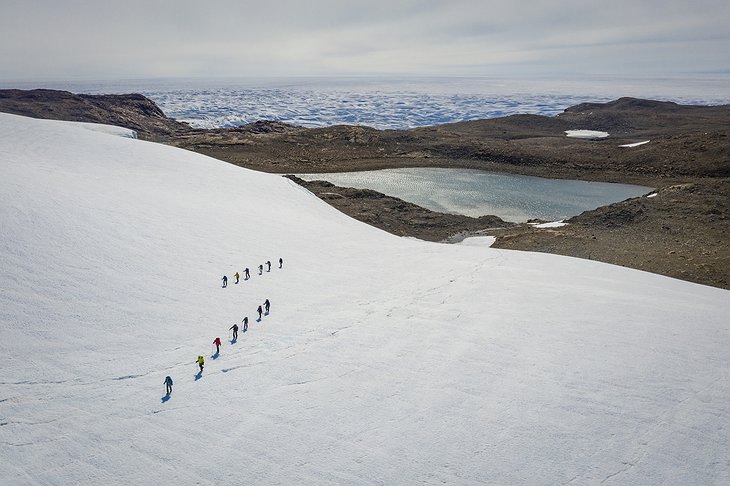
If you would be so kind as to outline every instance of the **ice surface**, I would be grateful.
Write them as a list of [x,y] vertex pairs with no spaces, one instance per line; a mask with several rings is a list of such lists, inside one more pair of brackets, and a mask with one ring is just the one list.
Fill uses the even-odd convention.
[[595,208],[645,194],[653,188],[635,185],[554,179],[490,172],[470,169],[424,168],[403,168],[339,173],[297,174],[304,180],[325,180],[339,186],[370,189],[411,202],[434,211],[455,213],[475,217],[486,215],[496,215],[506,221],[523,222],[536,218],[551,221],[567,218]]
[[[4,359],[0,381],[0,477],[3,484],[599,484],[728,484],[730,480],[730,410],[730,300],[726,291],[605,264],[552,255],[430,243],[396,237],[346,217],[286,178],[246,170],[183,150],[46,121],[0,114],[0,350]],[[220,279],[249,266],[251,280],[221,288]],[[248,315],[250,329],[231,345],[226,333]],[[267,297],[272,303],[271,314],[256,323],[254,310]],[[224,339],[219,358],[210,358],[213,338]],[[172,397],[163,397],[165,375],[175,380]],[[200,380],[194,362],[200,353],[208,361]],[[269,259],[275,265],[259,277],[256,267]]]
[[[552,116],[562,112],[565,108],[584,102],[606,102],[626,95],[689,104],[730,104],[727,76],[703,79],[627,79],[613,78],[564,81],[557,79],[508,79],[496,77],[374,78],[361,77],[343,78],[280,78],[262,79],[250,78],[219,80],[211,79],[187,79],[126,80],[117,82],[68,82],[44,83],[43,87],[63,89],[81,93],[142,93],[158,103],[167,115],[200,128],[232,127],[265,119],[312,127],[346,124],[358,124],[383,129],[399,129],[523,113]],[[37,88],[39,83],[11,83],[0,80],[0,84],[12,88]]]

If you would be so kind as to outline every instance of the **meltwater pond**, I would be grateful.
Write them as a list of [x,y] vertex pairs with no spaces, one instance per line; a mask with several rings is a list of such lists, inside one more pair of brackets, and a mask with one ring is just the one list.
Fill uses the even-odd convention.
[[508,222],[523,222],[535,218],[551,221],[567,218],[588,210],[648,193],[653,188],[635,185],[554,179],[489,172],[471,169],[406,168],[373,171],[298,175],[305,180],[324,180],[339,186],[370,189],[411,202],[434,211],[460,214],[476,217],[484,215],[496,215]]

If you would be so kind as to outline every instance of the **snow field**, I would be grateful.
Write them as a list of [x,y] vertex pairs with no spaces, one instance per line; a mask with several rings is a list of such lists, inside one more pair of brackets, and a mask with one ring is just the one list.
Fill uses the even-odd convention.
[[[726,291],[590,261],[464,245],[443,245],[398,238],[350,219],[285,178],[245,170],[189,152],[45,121],[0,114],[0,333],[4,363],[0,386],[0,477],[9,484],[282,484],[448,483],[453,484],[659,484],[721,484],[730,480],[729,441],[730,300]],[[250,329],[231,346],[226,333],[247,314]],[[257,324],[255,309],[269,297],[272,313]],[[176,381],[171,399],[162,403],[165,375]],[[236,285],[231,275],[249,266],[251,278]],[[202,379],[195,380],[197,354],[207,357]],[[223,339],[220,358],[210,359],[214,337]],[[271,259],[272,271],[258,277],[257,265]],[[219,281],[224,273],[230,280],[225,290]]]

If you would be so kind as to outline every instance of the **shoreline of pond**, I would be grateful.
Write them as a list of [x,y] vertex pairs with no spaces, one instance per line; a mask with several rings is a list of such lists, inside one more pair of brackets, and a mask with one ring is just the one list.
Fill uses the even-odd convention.
[[367,171],[324,173],[299,173],[297,177],[309,182],[320,180],[342,187],[371,190],[415,204],[434,212],[472,217],[495,216],[513,223],[521,223],[532,220],[551,221],[573,217],[583,212],[654,192],[654,187],[632,184],[572,179],[560,179],[463,168],[422,168],[396,168]]

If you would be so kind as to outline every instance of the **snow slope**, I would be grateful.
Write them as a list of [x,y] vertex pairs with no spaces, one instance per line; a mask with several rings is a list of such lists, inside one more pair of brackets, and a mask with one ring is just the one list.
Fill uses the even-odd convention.
[[[346,217],[287,179],[238,168],[194,153],[60,123],[0,114],[0,348],[3,358],[0,392],[0,476],[2,484],[475,484],[728,484],[730,480],[730,294],[726,291],[590,261],[464,245],[443,245],[395,237]],[[233,345],[226,338],[227,329],[247,315],[251,326]],[[272,313],[257,324],[254,310],[266,297],[272,301]],[[169,374],[175,381],[173,396],[163,402],[163,378]],[[231,275],[249,266],[253,278],[235,286]],[[219,358],[210,358],[214,337],[225,340]],[[199,380],[194,359],[204,354],[207,367]],[[269,259],[273,270],[259,277],[256,267]],[[231,278],[227,289],[220,288],[221,275]]]

